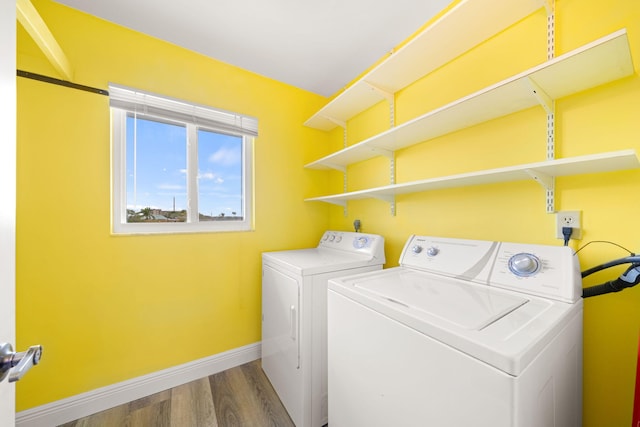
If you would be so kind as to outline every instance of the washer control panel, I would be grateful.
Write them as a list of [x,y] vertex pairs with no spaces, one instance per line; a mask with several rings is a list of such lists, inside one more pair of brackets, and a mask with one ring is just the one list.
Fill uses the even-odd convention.
[[538,245],[531,245],[503,242],[499,246],[494,267],[490,279],[490,285],[573,303],[582,297],[582,282],[579,263],[571,248],[564,246]]
[[488,265],[488,261],[494,252],[496,244],[492,242],[432,237],[428,236],[412,236],[406,244],[400,260],[402,266],[414,268],[448,276],[459,277],[469,280],[487,283],[488,271],[483,271],[483,266]]
[[568,302],[574,302],[582,296],[582,283],[578,260],[569,247],[447,238],[413,235],[406,243],[400,259],[401,266],[425,271],[459,279]]
[[326,231],[321,238],[317,248],[325,248],[336,249],[354,253],[359,253],[368,254],[384,261],[384,238],[378,235],[362,233],[338,231]]

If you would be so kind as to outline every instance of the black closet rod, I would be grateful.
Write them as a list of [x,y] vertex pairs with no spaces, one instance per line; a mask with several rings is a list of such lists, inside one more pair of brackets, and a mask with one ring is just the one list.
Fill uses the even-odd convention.
[[106,90],[78,84],[63,80],[57,79],[51,77],[25,71],[21,70],[17,70],[17,76],[31,79],[62,86],[85,91],[92,93],[109,96],[109,92]]

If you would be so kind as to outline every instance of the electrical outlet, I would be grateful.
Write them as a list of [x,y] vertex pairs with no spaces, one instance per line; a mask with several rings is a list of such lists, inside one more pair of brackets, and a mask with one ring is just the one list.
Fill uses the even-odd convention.
[[564,239],[564,236],[562,232],[562,227],[572,227],[573,229],[571,239],[581,239],[581,211],[561,211],[556,213],[556,238],[560,239]]

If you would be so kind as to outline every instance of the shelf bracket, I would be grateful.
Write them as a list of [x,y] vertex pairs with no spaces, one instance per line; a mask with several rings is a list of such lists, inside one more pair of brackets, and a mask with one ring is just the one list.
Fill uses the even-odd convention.
[[377,93],[387,100],[389,104],[390,118],[390,128],[393,128],[395,125],[395,98],[394,93],[385,90],[367,81],[363,82],[373,91]]
[[346,173],[346,167],[339,165],[329,164],[325,164],[328,168],[339,171],[343,173]]
[[392,103],[394,100],[394,94],[383,89],[369,82],[365,81],[363,82],[372,90],[379,94],[389,102]]
[[554,0],[545,0],[545,6],[547,13],[548,14],[549,14],[553,13],[554,9]]
[[553,189],[554,185],[554,177],[545,173],[532,169],[526,169],[525,172],[530,176],[544,188],[547,190]]
[[545,173],[536,170],[530,169],[526,169],[526,173],[537,182],[545,189],[545,197],[546,213],[555,213],[555,177]]
[[325,119],[335,124],[336,125],[341,127],[346,130],[346,122],[342,120],[336,119],[332,117],[328,116],[321,116]]
[[528,77],[523,80],[533,95],[537,100],[540,105],[546,110],[547,114],[554,114],[554,101],[534,80]]
[[395,152],[390,150],[385,149],[376,147],[371,147],[371,151],[379,155],[387,157],[389,160],[389,168],[390,184],[395,184]]
[[346,212],[347,202],[343,200],[323,200],[324,202],[340,206],[342,206],[345,210]]
[[390,207],[390,212],[392,216],[396,216],[396,209],[395,196],[393,195],[388,195],[390,196],[384,195],[373,195],[372,197],[379,200],[389,203]]
[[389,150],[382,148],[374,147],[370,147],[370,151],[379,155],[382,156],[392,159],[394,158],[394,151]]

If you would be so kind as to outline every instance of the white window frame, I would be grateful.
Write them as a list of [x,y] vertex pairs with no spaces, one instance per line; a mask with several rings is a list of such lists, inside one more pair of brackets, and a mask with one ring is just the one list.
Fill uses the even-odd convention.
[[[253,146],[254,138],[257,134],[257,120],[250,117],[160,96],[121,86],[109,85],[112,128],[112,157],[111,161],[112,175],[112,210],[111,221],[113,234],[162,234],[212,232],[252,231],[254,214],[254,177]],[[126,178],[126,122],[128,113],[137,113],[141,118],[152,117],[186,126],[187,132],[187,222],[139,223],[127,223]],[[243,140],[243,167],[242,190],[243,220],[199,221],[198,202],[198,186],[197,135],[198,129],[240,136]]]

